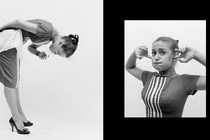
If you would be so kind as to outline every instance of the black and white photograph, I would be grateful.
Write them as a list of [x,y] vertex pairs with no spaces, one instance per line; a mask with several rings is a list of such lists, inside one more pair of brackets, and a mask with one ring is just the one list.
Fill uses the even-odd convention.
[[[182,128],[186,134],[186,127],[191,133],[201,127],[193,127],[189,125],[206,124],[207,117],[206,70],[207,18],[203,13],[191,20],[190,15],[195,16],[192,12],[199,13],[193,8],[188,10],[185,5],[175,2],[164,7],[162,1],[144,3],[137,0],[138,4],[128,1],[116,2],[109,0],[2,0],[0,11],[0,140],[111,140],[126,139],[130,140],[142,138],[148,132],[155,135],[156,130],[175,132],[168,128],[176,128],[176,124],[180,133]],[[181,4],[184,8],[184,12],[177,14],[181,9]],[[188,15],[183,19],[181,15]],[[158,119],[160,118],[171,118],[169,119]],[[159,129],[162,125],[164,129]]]
[[103,0],[78,0],[74,1],[64,0],[58,0],[54,1],[48,0],[7,0],[1,2],[0,17],[0,140],[59,140],[103,140]]
[[185,117],[189,118],[193,117],[198,118],[206,118],[206,20],[124,20],[124,56],[125,68],[124,77],[125,81],[124,98],[124,118],[178,118]]

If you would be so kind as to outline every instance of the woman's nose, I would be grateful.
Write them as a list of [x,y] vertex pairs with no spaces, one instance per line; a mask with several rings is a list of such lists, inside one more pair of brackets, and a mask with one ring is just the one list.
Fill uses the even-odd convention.
[[158,54],[157,53],[154,57],[155,60],[159,60],[160,58]]

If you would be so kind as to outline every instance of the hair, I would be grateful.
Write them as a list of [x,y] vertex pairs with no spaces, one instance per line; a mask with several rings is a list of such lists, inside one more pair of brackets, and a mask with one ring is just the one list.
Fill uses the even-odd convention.
[[79,40],[79,36],[75,34],[75,35],[70,34],[69,36],[64,36],[61,38],[65,40],[63,41],[65,42],[62,46],[63,50],[66,55],[67,58],[71,56],[76,50],[78,45]]
[[174,40],[173,38],[169,37],[160,37],[156,39],[153,43],[160,41],[164,42],[171,43],[171,49],[174,54],[175,52],[176,47],[178,50],[179,48],[178,44],[179,40]]

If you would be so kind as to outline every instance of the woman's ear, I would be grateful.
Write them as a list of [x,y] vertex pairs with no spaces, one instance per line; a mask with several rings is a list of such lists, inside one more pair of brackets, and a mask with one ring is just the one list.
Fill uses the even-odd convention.
[[173,61],[177,61],[177,60],[180,56],[178,51],[175,51],[175,55],[174,56]]

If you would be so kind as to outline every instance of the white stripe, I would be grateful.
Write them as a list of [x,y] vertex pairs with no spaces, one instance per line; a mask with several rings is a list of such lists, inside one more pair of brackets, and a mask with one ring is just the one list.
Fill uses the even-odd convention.
[[150,101],[151,95],[156,87],[155,87],[157,82],[155,81],[157,80],[156,76],[154,76],[152,82],[151,80],[151,85],[149,89],[148,87],[146,101],[147,102],[149,109],[148,107],[148,112],[149,116],[148,114],[149,117],[153,117],[153,116],[152,112],[153,114],[153,109],[154,109],[151,102]]
[[154,96],[151,100],[151,102],[154,106],[154,110],[153,113],[154,115],[152,116],[158,117],[159,115],[159,114],[156,101],[157,97],[157,94],[160,88],[161,82],[161,77],[157,77],[157,80],[156,85],[157,89],[154,89],[153,93],[154,91]]
[[155,78],[155,76],[153,76],[151,80],[145,95],[144,102],[145,100],[146,109],[147,113],[146,116],[149,117],[150,115],[150,110],[149,112],[150,108],[149,105],[147,101],[147,98],[149,91],[152,89],[150,88],[154,86],[151,84],[155,83],[153,82]]
[[160,77],[159,83],[157,84],[159,84],[158,87],[158,88],[156,92],[156,96],[155,97],[154,102],[156,109],[156,114],[157,116],[155,117],[160,117],[161,115],[161,111],[159,107],[157,106],[159,106],[158,101],[160,97],[159,94],[160,96],[160,90],[163,85],[164,85],[163,81],[163,77]]
[[154,87],[155,88],[151,91],[150,95],[151,95],[149,99],[149,102],[151,106],[152,110],[151,111],[152,117],[155,117],[156,115],[156,110],[155,105],[156,105],[154,101],[153,103],[153,100],[156,96],[158,86],[159,82],[159,77],[156,77],[156,81]]

